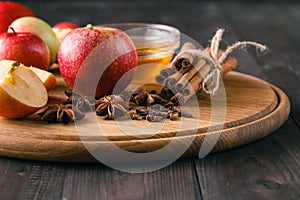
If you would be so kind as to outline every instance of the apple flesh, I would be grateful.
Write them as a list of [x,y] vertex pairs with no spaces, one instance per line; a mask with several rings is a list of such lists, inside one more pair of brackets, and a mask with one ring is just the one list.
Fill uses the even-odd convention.
[[6,32],[0,34],[0,59],[4,59],[17,61],[24,64],[28,66],[33,66],[44,70],[48,70],[50,63],[50,55],[48,47],[39,37],[31,33],[26,32],[20,33],[13,32],[11,33]]
[[53,26],[53,31],[56,35],[60,43],[67,34],[76,28],[78,28],[80,27],[76,24],[69,22],[64,21],[66,22],[61,22]]
[[30,71],[31,69],[40,79],[44,85],[47,91],[49,91],[55,87],[57,83],[57,80],[55,76],[50,72],[43,70],[40,69],[35,67],[30,67]]
[[[30,66],[29,69],[33,71],[39,78],[41,80],[47,91],[49,91],[55,87],[57,83],[57,80],[55,76],[50,72],[43,70],[42,69]],[[10,60],[1,60],[0,63],[0,67],[3,66],[5,66],[1,68],[3,69],[1,70],[0,68],[0,74],[4,73],[2,70],[6,70],[8,66],[12,66],[16,61]],[[20,63],[20,66],[25,67],[22,63]]]
[[[52,28],[48,23],[41,19],[36,17],[21,17],[12,22],[10,25],[16,32],[29,32],[34,34],[41,38],[47,45],[49,49],[50,53],[50,63],[55,63],[57,59],[57,53],[59,45],[59,41],[52,29]],[[13,32],[10,29],[9,32]]]
[[1,1],[0,4],[0,33],[6,32],[7,31],[9,26],[15,19],[26,16],[35,16],[32,10],[20,3],[9,1]]
[[[66,35],[61,44],[58,53],[58,62],[62,76],[71,89],[74,89],[75,79],[76,81],[76,92],[86,95],[98,97],[111,94],[113,92],[120,92],[125,89],[132,79],[137,65],[137,53],[134,44],[128,35],[121,30],[113,28],[101,27],[93,27],[90,24],[86,27],[75,29],[67,35]],[[118,89],[114,88],[118,82]]]
[[30,115],[34,113],[40,109],[45,106],[48,100],[48,95],[45,87],[41,81],[35,73],[27,67],[21,65],[17,62],[11,65],[6,64],[10,62],[5,61],[0,61],[0,116],[7,118],[23,118]]

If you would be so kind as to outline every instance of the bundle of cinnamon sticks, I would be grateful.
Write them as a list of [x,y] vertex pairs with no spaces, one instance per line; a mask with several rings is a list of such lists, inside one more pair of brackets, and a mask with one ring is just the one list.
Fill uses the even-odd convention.
[[[165,90],[170,90],[174,94],[171,99],[181,105],[189,100],[193,95],[201,90],[203,86],[202,82],[207,75],[211,72],[213,63],[211,58],[210,47],[203,50],[196,49],[195,45],[187,41],[182,47],[178,54],[170,64],[170,66],[166,68],[161,71],[159,76],[156,77],[156,81],[161,84],[163,84]],[[223,75],[233,70],[237,67],[238,61],[233,57],[227,57],[220,65],[220,74]],[[218,52],[218,56],[221,56],[222,52],[220,49]]]

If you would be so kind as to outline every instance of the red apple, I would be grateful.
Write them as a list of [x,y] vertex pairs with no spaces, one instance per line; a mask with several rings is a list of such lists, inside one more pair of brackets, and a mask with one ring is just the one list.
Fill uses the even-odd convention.
[[132,79],[137,65],[137,53],[134,44],[128,35],[121,30],[112,28],[87,26],[87,27],[75,29],[64,38],[60,46],[58,53],[58,62],[62,76],[67,84],[73,89],[76,79],[76,92],[82,93],[83,95],[87,95],[99,97],[110,94],[114,91],[116,85],[118,82],[118,89],[114,92],[119,92],[128,86]]
[[0,33],[0,60],[13,60],[22,63],[27,66],[33,66],[44,70],[48,70],[50,63],[50,55],[48,47],[39,37],[33,34],[25,32],[15,33],[17,32],[8,33]]
[[53,31],[56,35],[60,42],[62,41],[65,36],[66,35],[74,29],[79,27],[78,25],[71,22],[70,22],[64,21],[66,22],[61,22],[53,26],[52,31],[53,29]]
[[0,4],[0,33],[6,32],[7,31],[9,26],[15,19],[25,16],[34,16],[34,14],[32,10],[25,6],[21,4],[16,2],[6,1],[1,1]]
[[80,27],[76,24],[71,22],[65,21],[63,22],[61,22],[54,25],[53,28],[64,29],[68,28],[73,29],[78,28]]
[[[59,41],[52,29],[52,28],[49,23],[40,18],[36,17],[22,17],[13,21],[10,25],[10,27],[13,27],[16,32],[29,32],[36,35],[42,39],[47,45],[49,49],[50,53],[50,63],[55,63],[57,60],[57,53],[59,45]],[[9,33],[12,30],[8,30]]]

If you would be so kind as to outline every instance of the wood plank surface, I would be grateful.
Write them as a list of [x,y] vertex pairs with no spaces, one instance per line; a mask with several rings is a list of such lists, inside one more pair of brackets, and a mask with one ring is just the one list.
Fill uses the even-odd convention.
[[281,88],[289,97],[291,104],[291,115],[287,121],[282,127],[266,138],[242,147],[209,155],[203,159],[180,159],[166,168],[151,173],[139,174],[122,173],[105,166],[64,164],[60,163],[36,162],[0,157],[0,199],[60,199],[104,199],[239,199],[299,199],[299,157],[300,153],[299,142],[300,127],[299,100],[299,59],[300,49],[298,37],[300,17],[299,11],[300,7],[298,1],[213,1],[129,1],[72,1],[34,1],[30,0],[21,2],[30,7],[41,17],[53,24],[63,20],[72,21],[84,26],[87,22],[97,24],[134,21],[164,23],[176,26],[186,34],[191,36],[205,46],[217,28],[221,27],[227,30],[224,37],[225,44],[247,39],[265,43],[270,47],[270,53],[257,57],[255,50],[251,49],[247,52],[241,51],[233,52],[239,59],[239,65],[237,71],[257,76]]
[[[133,174],[109,170],[103,167],[95,165],[92,167],[86,165],[80,166],[76,165],[71,167],[67,170],[63,192],[63,196],[67,199],[76,199],[81,196],[84,196],[91,200],[96,196],[101,199],[150,199],[200,199],[198,188],[194,188],[197,183],[193,178],[193,164],[191,160],[183,160],[155,173],[154,172],[141,174]],[[186,188],[183,191],[181,184],[173,184],[181,182]],[[81,190],[77,190],[77,188],[81,188]],[[150,184],[154,187],[149,187]]]
[[[25,163],[19,160],[8,159],[6,158],[1,158],[0,161],[0,169],[1,167],[0,176],[1,176],[0,183],[0,198],[3,199],[24,199],[26,188],[31,171],[31,165],[25,162]],[[16,192],[16,189],[20,190],[18,191],[20,192]]]
[[[270,52],[266,55],[257,57],[256,51],[250,51],[254,58],[248,57],[256,61],[260,67],[260,76],[265,79],[277,85],[285,91],[286,91],[291,100],[292,112],[293,117],[288,120],[287,124],[278,130],[278,134],[272,134],[269,137],[258,142],[254,146],[248,145],[238,149],[238,151],[229,151],[201,160],[195,159],[198,172],[203,198],[208,199],[299,199],[299,194],[297,187],[299,180],[299,173],[293,169],[299,168],[299,159],[296,152],[299,154],[298,144],[299,140],[299,125],[292,119],[299,116],[297,107],[299,106],[298,99],[294,97],[299,93],[299,77],[297,64],[299,57],[294,54],[299,51],[298,47],[290,44],[292,39],[296,42],[295,36],[289,37],[296,32],[290,30],[295,28],[294,24],[287,15],[288,10],[294,6],[274,5],[270,3],[262,5],[237,3],[233,4],[222,3],[219,7],[228,23],[232,24],[232,28],[236,31],[237,36],[243,36],[243,39],[253,39],[257,41],[263,41],[270,47]],[[248,69],[238,68],[252,74],[257,72]],[[217,185],[210,179],[218,177]],[[218,190],[217,196],[212,190]],[[232,8],[237,11],[234,14]],[[285,65],[289,62],[289,66]]]

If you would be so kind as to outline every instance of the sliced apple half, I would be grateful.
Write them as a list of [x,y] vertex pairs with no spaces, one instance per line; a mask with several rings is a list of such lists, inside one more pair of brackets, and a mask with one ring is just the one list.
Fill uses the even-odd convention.
[[[48,91],[52,89],[56,86],[57,82],[56,77],[50,72],[34,67],[33,68],[32,66],[28,68],[31,69],[40,79],[46,88],[47,92]],[[1,60],[0,62],[0,74],[4,73],[1,70],[7,70],[8,67],[12,65],[12,64],[16,62],[17,61],[7,60]],[[26,67],[22,64],[19,65]]]
[[23,66],[16,62],[12,64],[7,61],[0,61],[0,116],[7,118],[21,118],[25,117],[34,113],[40,109],[45,106],[48,100],[48,96],[47,91],[44,85],[38,76],[28,67]]
[[56,77],[50,72],[34,67],[30,67],[30,68],[40,79],[46,88],[48,92],[49,91],[55,87],[57,83]]

